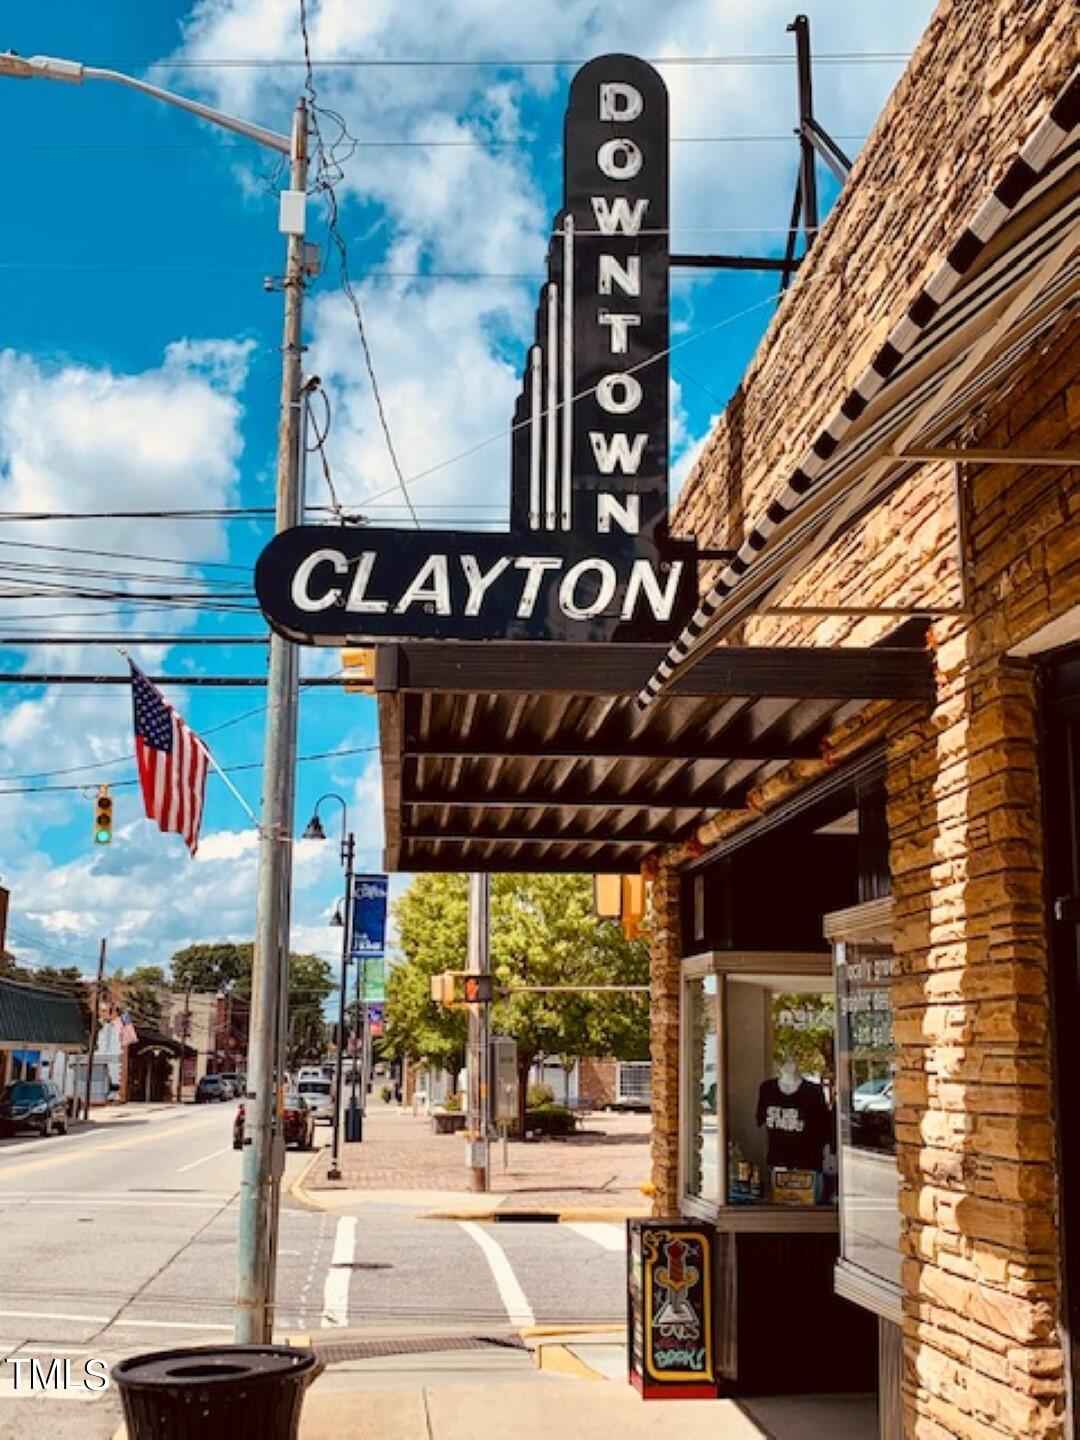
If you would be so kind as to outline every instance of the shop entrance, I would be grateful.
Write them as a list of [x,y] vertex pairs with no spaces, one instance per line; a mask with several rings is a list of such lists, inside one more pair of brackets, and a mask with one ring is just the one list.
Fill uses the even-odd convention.
[[1054,981],[1061,1204],[1061,1230],[1064,1260],[1065,1304],[1063,1318],[1066,1348],[1071,1355],[1074,1436],[1079,1434],[1076,1395],[1080,1374],[1080,1054],[1075,1040],[1080,1014],[1080,647],[1074,647],[1046,664],[1043,677],[1044,723],[1043,779],[1049,926]]

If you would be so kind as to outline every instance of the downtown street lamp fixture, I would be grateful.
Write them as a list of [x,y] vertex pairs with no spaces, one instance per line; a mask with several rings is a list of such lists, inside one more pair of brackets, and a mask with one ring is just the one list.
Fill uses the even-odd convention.
[[328,924],[342,928],[341,966],[333,1106],[331,1159],[327,1174],[329,1179],[340,1179],[340,1114],[343,1079],[343,1063],[346,1010],[347,976],[351,935],[350,920],[353,884],[354,836],[347,828],[347,806],[344,798],[335,792],[328,792],[316,801],[312,815],[302,835],[303,840],[325,841],[327,837],[318,811],[324,801],[333,800],[342,807],[342,830],[340,856],[345,873],[345,892],[343,902],[339,902]]

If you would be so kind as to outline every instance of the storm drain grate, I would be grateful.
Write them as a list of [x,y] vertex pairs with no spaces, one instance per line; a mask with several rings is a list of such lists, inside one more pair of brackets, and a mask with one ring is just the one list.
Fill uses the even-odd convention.
[[345,1361],[387,1357],[406,1354],[431,1354],[445,1352],[497,1349],[523,1350],[527,1348],[517,1336],[464,1336],[403,1338],[325,1344],[313,1339],[313,1348],[326,1363],[331,1364]]

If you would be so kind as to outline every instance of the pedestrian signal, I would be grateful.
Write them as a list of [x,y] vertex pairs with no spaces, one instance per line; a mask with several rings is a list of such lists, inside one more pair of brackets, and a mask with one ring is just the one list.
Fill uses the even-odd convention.
[[479,974],[469,974],[464,977],[463,989],[465,1002],[469,1004],[483,1004],[490,1003],[493,998],[493,981],[491,975]]
[[95,800],[94,815],[94,844],[99,845],[107,845],[111,843],[113,827],[113,803],[107,783],[98,786],[98,794]]

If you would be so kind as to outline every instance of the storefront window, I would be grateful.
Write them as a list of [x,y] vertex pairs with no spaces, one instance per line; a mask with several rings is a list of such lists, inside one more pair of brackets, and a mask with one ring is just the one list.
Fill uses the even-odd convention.
[[684,1070],[687,1113],[685,1191],[691,1197],[714,1204],[718,1203],[720,1192],[719,1141],[719,1065],[717,1011],[717,977],[708,974],[687,980],[684,993]]
[[881,1280],[898,1285],[900,1277],[898,1174],[895,1158],[894,1097],[895,1055],[891,985],[894,973],[894,957],[886,945],[840,941],[835,946],[837,979],[842,1200],[841,1207],[843,1261]]
[[765,1204],[804,1207],[835,1203],[836,1175],[833,1106],[834,1005],[829,978],[757,975],[728,975],[724,981],[727,1116],[726,1203],[730,1205]]

